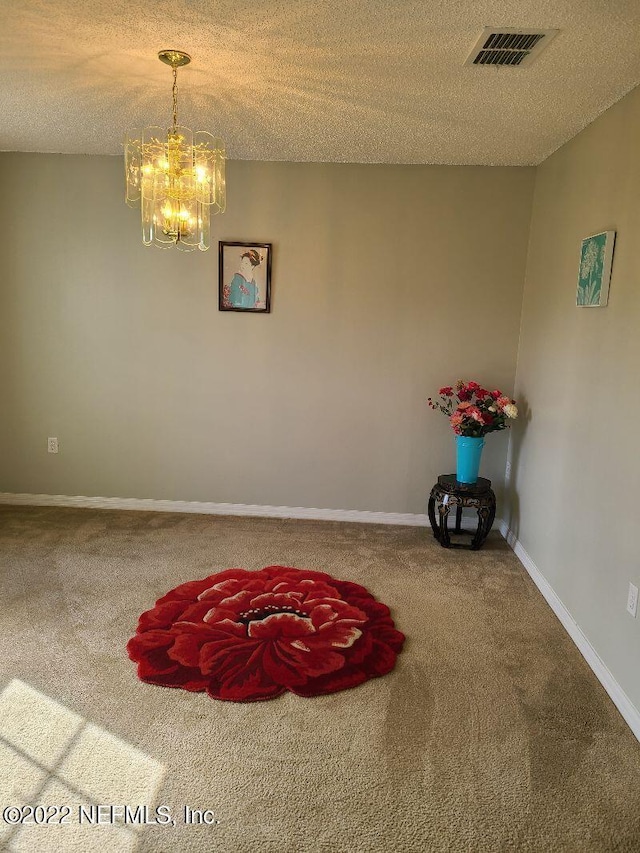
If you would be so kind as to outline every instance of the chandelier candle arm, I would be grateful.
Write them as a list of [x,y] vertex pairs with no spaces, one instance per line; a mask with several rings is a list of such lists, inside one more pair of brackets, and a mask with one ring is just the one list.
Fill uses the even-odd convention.
[[129,132],[124,142],[126,188],[125,199],[129,206],[140,206],[141,211],[143,244],[166,248],[174,246],[183,251],[199,250],[206,251],[210,246],[210,215],[224,212],[226,205],[225,165],[226,155],[224,142],[205,131],[193,131],[177,124],[177,68],[190,63],[189,54],[174,50],[163,50],[158,55],[160,60],[171,66],[173,74],[172,99],[172,127],[166,131],[156,126]]

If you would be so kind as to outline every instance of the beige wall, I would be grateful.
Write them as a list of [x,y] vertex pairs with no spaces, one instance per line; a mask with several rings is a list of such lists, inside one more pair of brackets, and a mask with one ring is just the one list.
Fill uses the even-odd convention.
[[[636,89],[538,168],[525,292],[516,392],[526,403],[531,415],[513,433],[513,500],[510,517],[521,542],[635,705],[640,709],[640,618],[634,620],[625,611],[629,580],[640,586],[638,490],[640,483],[640,401],[638,372],[640,364],[640,89]],[[606,308],[578,309],[575,304],[580,242],[586,236],[607,229],[617,230],[609,304]]]
[[[512,391],[534,175],[533,169],[230,162],[228,213],[216,220],[214,239],[246,239],[273,243],[273,313],[267,316],[217,312],[217,252],[186,254],[142,247],[137,216],[123,204],[121,158],[43,155],[1,154],[0,353],[3,413],[0,419],[0,491],[175,499],[424,513],[427,493],[437,474],[453,467],[453,440],[444,417],[429,411],[424,399],[441,385],[464,376]],[[505,433],[489,436],[482,473],[501,483],[508,440]],[[46,436],[59,437],[60,454],[46,454]]]

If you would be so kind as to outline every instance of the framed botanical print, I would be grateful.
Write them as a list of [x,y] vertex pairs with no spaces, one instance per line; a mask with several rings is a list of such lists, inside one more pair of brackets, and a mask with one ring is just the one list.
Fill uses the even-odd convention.
[[227,242],[219,241],[219,310],[258,313],[269,313],[271,300],[271,262],[272,244],[251,242]]
[[582,240],[581,248],[579,274],[577,288],[576,305],[580,307],[600,307],[607,306],[616,233],[615,231],[605,231],[586,238]]

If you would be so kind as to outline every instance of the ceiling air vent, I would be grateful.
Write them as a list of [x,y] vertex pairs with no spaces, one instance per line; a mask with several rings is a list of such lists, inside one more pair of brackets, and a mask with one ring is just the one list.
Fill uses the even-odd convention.
[[486,27],[464,65],[502,66],[521,67],[530,64],[555,36],[559,30],[544,30]]

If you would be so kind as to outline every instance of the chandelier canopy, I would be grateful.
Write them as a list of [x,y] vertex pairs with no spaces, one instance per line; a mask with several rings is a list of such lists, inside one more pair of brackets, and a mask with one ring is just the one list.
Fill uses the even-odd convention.
[[210,247],[210,215],[224,212],[226,204],[225,169],[225,150],[223,141],[204,131],[195,131],[177,124],[177,68],[190,62],[190,55],[176,50],[163,50],[157,55],[161,61],[171,66],[173,73],[173,123],[168,130],[155,126],[129,132],[125,138],[126,203],[132,207],[140,206],[141,210],[143,243],[148,246],[154,245],[164,248],[175,246],[184,251],[198,250],[205,251]]

